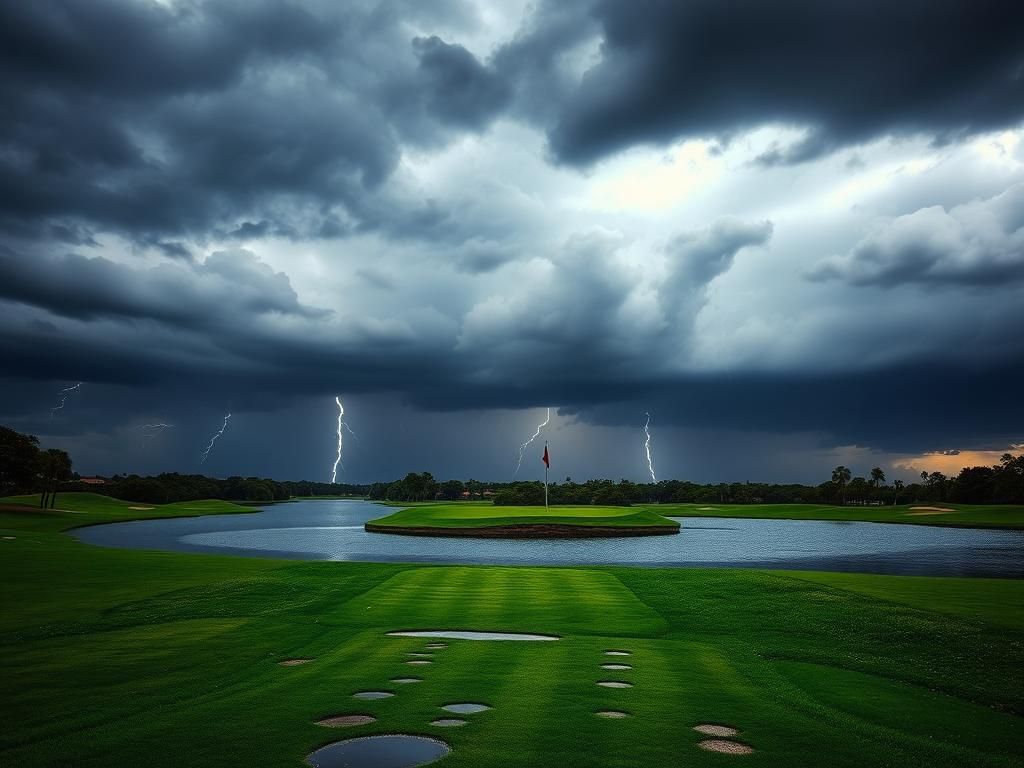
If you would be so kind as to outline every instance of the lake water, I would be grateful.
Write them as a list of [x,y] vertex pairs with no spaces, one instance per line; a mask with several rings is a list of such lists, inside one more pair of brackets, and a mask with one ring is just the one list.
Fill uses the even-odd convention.
[[362,524],[394,510],[364,501],[318,500],[273,505],[257,513],[115,523],[77,529],[72,533],[84,542],[105,546],[315,560],[465,564],[687,566],[853,571],[897,574],[990,576],[1024,578],[1024,531],[969,529],[920,525],[722,518],[677,518],[683,526],[679,535],[629,538],[560,540],[521,540],[415,537],[365,532]]

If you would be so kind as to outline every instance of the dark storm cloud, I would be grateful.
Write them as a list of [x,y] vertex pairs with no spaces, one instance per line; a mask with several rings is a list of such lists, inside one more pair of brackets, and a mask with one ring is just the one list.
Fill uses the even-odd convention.
[[493,72],[485,67],[461,45],[447,44],[437,36],[417,38],[412,42],[419,59],[419,69],[422,76],[422,89],[426,110],[443,122],[470,129],[481,130],[504,107],[509,95],[507,85]]
[[189,268],[166,264],[147,269],[132,268],[100,257],[89,258],[74,254],[54,258],[25,256],[0,245],[0,298],[34,306],[59,316],[87,321],[101,319],[155,320],[180,328],[211,328],[215,319],[250,317],[270,313],[320,319],[330,313],[302,305],[284,273],[276,273],[245,250],[213,252],[202,264]]
[[970,202],[947,210],[939,206],[924,208],[882,223],[857,243],[847,254],[824,259],[807,274],[811,280],[842,280],[854,285],[889,287],[910,283],[953,286],[995,286],[1024,280],[1024,184],[1019,184],[988,200]]
[[404,142],[441,144],[456,131],[482,129],[503,105],[505,87],[464,48],[433,37],[414,42],[404,25],[407,13],[426,25],[456,21],[462,10],[452,2],[428,10],[407,8],[405,2],[298,5],[277,0],[254,2],[198,2],[165,7],[122,0],[63,0],[44,4],[7,4],[0,11],[0,94],[6,106],[0,124],[0,227],[21,237],[57,226],[70,235],[77,229],[118,231],[152,245],[188,237],[282,235],[288,237],[339,236],[366,229],[427,230],[439,220],[433,202],[399,201],[382,189],[396,168]]
[[766,165],[805,162],[837,148],[885,135],[923,133],[942,143],[969,133],[1014,124],[1024,118],[1024,5],[1003,0],[886,2],[825,3],[814,0],[784,0],[774,3],[654,0],[638,4],[601,0],[585,6],[602,29],[601,61],[588,70],[576,90],[560,108],[549,135],[552,152],[563,163],[586,164],[634,144],[668,142],[681,137],[708,136],[728,137],[738,131],[776,121],[805,129],[805,137],[792,144],[775,146],[760,159]]

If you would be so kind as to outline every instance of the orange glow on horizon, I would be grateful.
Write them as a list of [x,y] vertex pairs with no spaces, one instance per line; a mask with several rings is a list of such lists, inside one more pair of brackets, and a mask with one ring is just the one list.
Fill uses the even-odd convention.
[[949,455],[938,452],[931,452],[916,456],[905,457],[897,459],[892,462],[892,468],[900,472],[909,472],[919,476],[921,471],[933,472],[938,471],[949,477],[956,476],[964,467],[985,466],[997,465],[1004,454],[1018,455],[1022,453],[1020,447],[1001,450],[963,450],[954,455]]

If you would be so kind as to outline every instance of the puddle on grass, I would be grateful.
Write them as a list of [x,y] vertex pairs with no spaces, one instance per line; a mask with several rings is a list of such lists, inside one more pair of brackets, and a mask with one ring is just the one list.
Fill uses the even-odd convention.
[[705,735],[721,737],[728,737],[735,736],[739,733],[737,729],[729,726],[710,724],[700,724],[693,727],[693,730]]
[[609,719],[621,719],[629,717],[629,713],[621,711],[605,710],[595,712],[596,716]]
[[609,670],[627,670],[632,669],[632,666],[626,664],[610,663],[600,665],[602,669]]
[[333,728],[351,727],[368,724],[376,721],[375,717],[369,715],[359,714],[348,714],[344,715],[336,715],[317,721],[316,724],[321,726]]
[[631,683],[620,681],[600,681],[596,683],[599,686],[609,688],[615,688],[619,689],[624,688],[630,688],[634,685]]
[[472,714],[492,709],[487,705],[476,703],[454,703],[441,706],[441,708],[449,712],[459,714]]
[[446,649],[448,646],[444,643],[430,643],[425,645],[425,649],[434,650]]
[[410,665],[428,665],[433,663],[432,661],[424,659],[415,659],[404,662],[407,664]]
[[398,678],[392,678],[389,682],[400,684],[411,684],[418,683],[422,682],[422,678],[410,677],[400,677]]
[[603,655],[610,656],[630,656],[632,652],[623,650],[606,650]]
[[320,748],[307,757],[307,763],[315,768],[408,768],[432,763],[449,754],[450,749],[447,744],[438,740],[420,736],[395,734],[357,738],[333,743]]
[[439,727],[457,727],[465,725],[468,721],[457,718],[441,718],[433,721],[429,724]]
[[479,631],[395,631],[387,633],[388,636],[477,640],[518,641],[555,641],[561,638],[554,636],[535,634]]
[[416,657],[433,658],[433,654],[425,652],[409,652],[407,655]]
[[697,745],[704,750],[726,754],[740,755],[751,754],[754,750],[748,745],[737,742],[720,739],[701,740]]
[[278,662],[279,665],[286,667],[302,665],[313,660],[309,658],[294,658],[292,659],[288,659]]
[[392,697],[396,694],[392,692],[382,691],[363,691],[353,694],[354,698],[365,700],[374,700]]

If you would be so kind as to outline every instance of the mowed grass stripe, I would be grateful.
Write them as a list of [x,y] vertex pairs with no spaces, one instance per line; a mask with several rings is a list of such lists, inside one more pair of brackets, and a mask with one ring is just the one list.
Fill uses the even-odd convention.
[[640,600],[612,574],[589,570],[483,567],[454,567],[450,568],[418,568],[405,571],[337,608],[339,617],[387,631],[409,629],[459,629],[533,631],[562,635],[568,633],[642,635],[659,635],[668,628],[664,619]]

